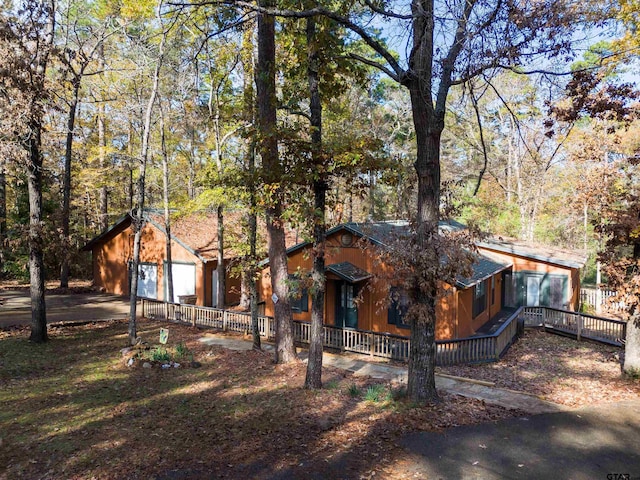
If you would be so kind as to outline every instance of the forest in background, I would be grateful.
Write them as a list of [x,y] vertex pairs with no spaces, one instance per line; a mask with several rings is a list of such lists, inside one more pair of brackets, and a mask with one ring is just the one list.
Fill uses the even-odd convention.
[[[526,75],[508,70],[454,87],[448,108],[442,148],[443,181],[446,204],[463,223],[473,222],[492,234],[584,251],[590,260],[584,278],[593,283],[595,259],[604,244],[597,227],[607,220],[603,215],[607,194],[614,194],[629,167],[625,160],[638,152],[638,120],[610,112],[577,111],[562,118],[557,109],[577,103],[566,83],[574,78],[550,67],[548,72]],[[48,96],[43,131],[43,240],[47,279],[58,277],[62,257],[71,248],[71,276],[85,278],[91,275],[88,255],[78,253],[81,246],[133,208],[145,114],[161,35],[152,3],[71,1],[58,5],[53,57],[47,75]],[[168,199],[173,216],[200,210],[214,210],[222,203],[227,210],[247,210],[247,192],[237,188],[247,174],[254,127],[246,96],[252,97],[255,56],[254,22],[250,19],[236,28],[223,29],[224,20],[195,10],[174,17],[167,6],[165,52],[150,133],[146,193],[146,208],[163,209],[162,158],[168,162]],[[321,86],[324,94],[324,144],[330,146],[336,174],[328,191],[328,226],[347,221],[410,219],[415,208],[415,143],[408,92],[373,68],[333,59]],[[311,235],[306,209],[310,198],[303,165],[307,157],[308,103],[304,94],[304,39],[285,32],[301,30],[290,25],[300,19],[284,20],[278,39],[278,112],[281,146],[287,165],[287,221]],[[28,192],[25,172],[3,155],[0,173],[1,277],[28,280]],[[618,22],[598,32],[611,40],[594,42],[570,68],[595,67],[580,88],[594,98],[622,93],[615,90],[636,72],[629,55],[617,55],[624,31]],[[69,234],[62,235],[64,183],[70,115],[74,109],[70,165]],[[329,41],[341,32],[325,31]],[[362,49],[355,41],[349,48]]]
[[[28,0],[17,6],[6,0],[0,31],[1,112],[0,129],[0,231],[2,276],[24,278],[30,269],[34,324],[45,332],[43,278],[86,276],[89,260],[78,253],[80,247],[128,211],[134,216],[136,269],[143,209],[165,210],[165,219],[207,209],[217,212],[220,238],[225,211],[245,212],[247,242],[235,246],[255,263],[265,242],[256,242],[256,217],[266,216],[273,288],[278,297],[276,319],[291,318],[282,228],[284,222],[305,231],[315,243],[313,284],[317,294],[323,286],[323,233],[326,227],[345,221],[408,219],[415,222],[415,237],[397,263],[410,273],[405,282],[413,303],[409,310],[412,332],[409,392],[413,399],[412,374],[428,365],[438,284],[455,278],[457,260],[465,264],[464,239],[451,247],[437,233],[438,218],[452,217],[491,233],[583,251],[592,261],[608,253],[609,278],[619,286],[640,257],[635,171],[639,151],[637,92],[629,82],[637,52],[637,4],[624,1],[617,4],[545,2],[415,2],[393,13],[394,1],[290,6],[273,2],[211,1],[196,4],[99,0],[52,2]],[[377,23],[376,18],[406,22],[402,31]],[[284,361],[295,356],[292,344],[276,350]],[[135,297],[131,308],[130,340],[135,341]],[[411,362],[422,351],[425,355],[416,371]],[[322,296],[316,294],[313,312],[321,311]],[[404,55],[393,50],[403,40],[408,43]],[[291,337],[285,319],[281,338]],[[439,264],[444,253],[450,265]]]

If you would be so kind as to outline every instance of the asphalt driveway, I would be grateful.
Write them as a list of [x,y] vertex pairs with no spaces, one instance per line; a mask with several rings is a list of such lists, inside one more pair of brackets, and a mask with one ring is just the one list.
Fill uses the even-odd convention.
[[[128,315],[129,307],[129,298],[101,293],[70,293],[68,294],[47,294],[45,300],[47,311],[47,323],[103,320],[124,318]],[[0,290],[0,328],[18,325],[29,325],[31,318],[31,310],[29,293],[28,289],[18,289],[14,290]]]
[[502,421],[494,424],[485,424],[452,428],[441,433],[429,432],[411,434],[402,439],[401,445],[408,454],[407,462],[409,477],[435,479],[480,479],[484,480],[513,479],[631,480],[640,478],[640,399],[564,412],[544,414]]

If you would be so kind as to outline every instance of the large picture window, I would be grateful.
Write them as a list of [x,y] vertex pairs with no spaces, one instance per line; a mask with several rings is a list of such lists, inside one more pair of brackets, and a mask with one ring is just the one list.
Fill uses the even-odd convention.
[[392,287],[390,292],[391,298],[391,303],[388,308],[388,324],[395,325],[400,328],[411,328],[406,319],[406,314],[410,305],[410,301],[406,292],[396,287]]
[[299,279],[294,275],[289,275],[290,289],[290,300],[293,313],[308,312],[309,310],[308,306],[309,302],[308,289],[306,288],[301,288]]
[[474,318],[481,314],[486,308],[487,281],[483,281],[475,285],[474,290],[473,315]]

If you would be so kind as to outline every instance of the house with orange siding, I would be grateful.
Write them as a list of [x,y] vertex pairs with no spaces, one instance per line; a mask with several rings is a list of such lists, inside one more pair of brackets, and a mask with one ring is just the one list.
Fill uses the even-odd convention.
[[[171,241],[174,302],[178,302],[180,297],[195,297],[197,305],[212,306],[217,305],[217,252],[218,248],[217,227],[217,215],[210,213],[196,213],[173,221],[171,227]],[[108,229],[84,245],[83,250],[92,252],[93,274],[94,285],[116,295],[129,295],[134,238],[131,215],[125,214]],[[138,280],[138,296],[162,300],[167,298],[166,272],[169,267],[166,258],[166,233],[163,216],[152,212],[146,212],[142,231]],[[231,270],[236,257],[234,251],[227,244],[225,250],[226,274],[226,284],[225,305],[233,305],[239,303],[240,289],[240,277]],[[228,242],[239,229],[239,216],[232,213],[225,218],[225,238]]]
[[[500,241],[478,243],[479,253],[470,278],[459,278],[455,285],[442,285],[437,307],[436,340],[443,340],[467,337],[478,334],[489,333],[492,325],[511,314],[519,305],[552,303],[574,309],[577,305],[575,300],[579,294],[579,270],[582,265],[573,257],[569,260],[553,257],[547,252],[536,255],[522,246],[508,250],[505,240]],[[405,336],[409,336],[409,327],[404,319],[408,298],[400,291],[393,292],[391,305],[387,299],[394,284],[382,284],[375,273],[390,268],[378,262],[375,248],[384,248],[387,237],[408,228],[406,222],[344,223],[328,230],[325,254],[326,282],[324,316],[326,325]],[[288,266],[293,288],[292,303],[294,320],[311,321],[311,299],[307,289],[296,286],[295,276],[311,272],[313,259],[311,242],[302,242],[288,249]],[[268,265],[266,261],[259,283],[260,297],[265,315],[273,315],[274,311]],[[443,222],[440,228],[459,229],[465,227],[457,222]],[[533,302],[537,284],[538,303]]]
[[499,261],[512,263],[512,271],[505,275],[505,304],[509,306],[543,306],[574,311],[579,308],[580,294],[580,271],[586,261],[583,255],[569,250],[497,237],[477,243],[478,250],[483,254]]

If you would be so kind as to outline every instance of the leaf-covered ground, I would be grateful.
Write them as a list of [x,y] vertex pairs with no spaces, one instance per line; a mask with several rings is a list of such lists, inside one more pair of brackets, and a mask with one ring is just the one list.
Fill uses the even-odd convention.
[[[120,351],[126,344],[126,323],[108,322],[80,327],[50,328],[50,343],[35,346],[27,341],[28,330],[22,329],[0,332],[0,479],[95,479],[302,478],[372,478],[404,478],[398,462],[404,455],[395,442],[403,433],[419,430],[441,430],[457,425],[493,421],[522,414],[472,400],[448,395],[437,405],[415,409],[399,398],[395,389],[327,367],[322,391],[303,390],[305,364],[276,366],[268,353],[231,351],[198,343],[203,331],[186,326],[170,325],[169,352],[182,342],[201,366],[190,366],[190,354],[177,369],[143,368],[140,361],[133,367],[127,367]],[[141,321],[138,333],[151,344],[158,341],[160,322]]]
[[537,330],[528,329],[523,336],[507,353],[499,362],[481,365],[438,368],[438,372],[464,377],[494,382],[496,386],[538,395],[546,400],[573,407],[585,406],[630,399],[637,399],[640,395],[640,381],[624,378],[621,374],[621,356],[623,352],[621,348],[586,341],[578,342],[573,339]]

